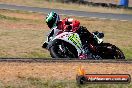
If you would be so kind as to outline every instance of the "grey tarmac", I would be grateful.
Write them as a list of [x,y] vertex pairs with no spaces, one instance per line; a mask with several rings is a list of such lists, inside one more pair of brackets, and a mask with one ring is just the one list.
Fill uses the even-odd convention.
[[45,8],[34,7],[24,6],[13,5],[7,4],[2,4],[1,2],[0,7],[0,9],[3,9],[16,10],[28,11],[35,12],[39,12],[47,14],[48,13],[51,11],[54,11],[62,15],[76,16],[83,17],[95,18],[104,19],[116,20],[127,21],[132,21],[132,15],[130,14],[119,14],[105,13],[91,12],[80,11],[70,10],[55,9]]

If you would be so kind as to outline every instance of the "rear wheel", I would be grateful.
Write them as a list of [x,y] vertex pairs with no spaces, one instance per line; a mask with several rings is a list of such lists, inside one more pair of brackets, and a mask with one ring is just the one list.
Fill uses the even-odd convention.
[[50,54],[52,58],[78,58],[78,54],[76,48],[72,45],[67,42],[66,42],[62,40],[54,40],[52,43],[52,45],[49,50],[50,52]]
[[116,46],[109,43],[103,43],[99,45],[98,48],[98,56],[99,54],[102,58],[103,59],[125,59],[125,57],[122,51],[117,47]]

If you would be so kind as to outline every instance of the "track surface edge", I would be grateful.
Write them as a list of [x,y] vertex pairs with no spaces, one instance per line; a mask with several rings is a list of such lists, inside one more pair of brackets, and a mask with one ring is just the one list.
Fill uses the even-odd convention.
[[120,59],[116,60],[110,60],[112,59],[104,60],[79,60],[75,58],[76,59],[65,59],[59,58],[55,59],[47,58],[0,58],[0,62],[26,62],[24,63],[29,62],[34,62],[45,63],[50,62],[48,63],[53,62],[62,62],[60,63],[69,62],[67,63],[74,62],[81,62],[85,63],[83,62],[90,63],[128,63],[132,64],[132,60],[120,60],[122,59],[118,60]]

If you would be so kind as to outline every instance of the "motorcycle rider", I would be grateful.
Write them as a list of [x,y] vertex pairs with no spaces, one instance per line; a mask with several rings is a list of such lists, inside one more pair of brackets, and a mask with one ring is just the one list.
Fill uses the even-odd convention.
[[59,15],[55,12],[50,12],[47,16],[46,18],[46,22],[49,28],[53,30],[49,33],[47,40],[43,45],[42,47],[45,48],[47,47],[47,44],[50,40],[50,38],[55,36],[59,34],[60,33],[64,32],[65,31],[70,31],[78,33],[82,43],[83,47],[82,46],[83,50],[82,54],[79,55],[79,57],[80,59],[93,58],[91,52],[90,54],[89,46],[90,40],[91,42],[93,38],[94,38],[92,34],[88,31],[86,27],[80,26],[80,22],[77,20],[75,20],[71,18],[66,18],[62,20],[61,21]]

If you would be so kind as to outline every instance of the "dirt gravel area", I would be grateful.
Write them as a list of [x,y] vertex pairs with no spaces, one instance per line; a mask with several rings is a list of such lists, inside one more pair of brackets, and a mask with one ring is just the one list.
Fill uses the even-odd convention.
[[71,62],[57,62],[37,63],[28,63],[20,62],[22,63],[14,62],[0,62],[0,79],[3,83],[7,83],[11,81],[17,81],[21,79],[22,78],[30,77],[34,77],[50,80],[48,79],[63,80],[74,80],[78,71],[79,66],[81,66],[85,69],[86,73],[91,74],[91,73],[98,74],[130,74],[132,77],[132,64],[128,63],[95,63],[77,62],[75,63]]

